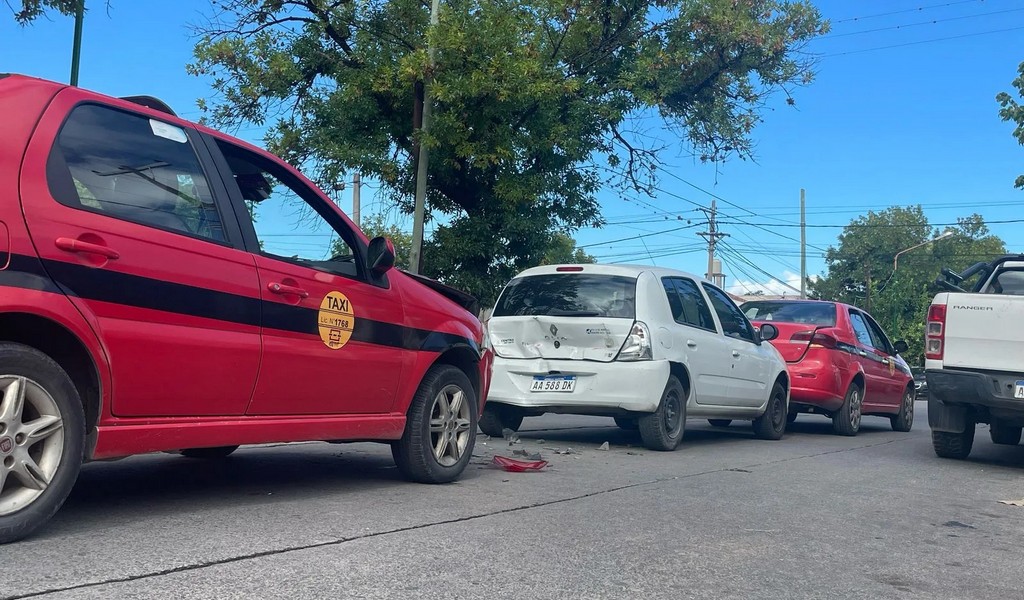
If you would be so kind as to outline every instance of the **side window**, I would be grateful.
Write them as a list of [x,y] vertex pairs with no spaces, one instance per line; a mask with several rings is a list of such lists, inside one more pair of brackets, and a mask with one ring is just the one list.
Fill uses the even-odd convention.
[[865,316],[866,321],[869,328],[869,334],[871,338],[873,347],[887,354],[894,354],[893,348],[891,346],[887,337],[884,333],[879,325],[869,316]]
[[719,317],[725,334],[734,337],[754,342],[753,328],[747,319],[726,294],[711,285],[703,284],[711,303]]
[[669,304],[673,318],[678,323],[685,323],[683,307],[679,297],[676,291],[673,279],[667,278],[662,278],[663,285]]
[[680,323],[717,332],[710,309],[695,282],[689,279],[681,278],[671,278],[679,298],[683,317],[682,319],[675,319]]
[[858,312],[850,311],[850,320],[856,336],[860,344],[866,347],[874,347],[867,324],[862,315]]
[[230,167],[235,181],[248,210],[263,255],[350,277],[360,277],[359,259],[354,251],[355,237],[345,224],[328,210],[322,198],[280,165],[254,153],[218,140],[218,144]]
[[67,206],[218,242],[225,242],[222,222],[205,175],[185,130],[161,121],[99,105],[85,104],[75,108],[63,125],[51,152],[47,172],[51,192],[57,201]]

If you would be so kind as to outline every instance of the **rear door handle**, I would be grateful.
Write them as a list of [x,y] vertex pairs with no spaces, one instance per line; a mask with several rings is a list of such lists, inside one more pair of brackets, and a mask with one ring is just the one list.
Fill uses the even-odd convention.
[[296,295],[303,299],[308,298],[309,294],[306,290],[298,287],[283,284],[276,282],[271,282],[266,286],[270,292],[280,295]]
[[56,247],[64,251],[99,255],[111,260],[115,260],[119,258],[120,254],[109,247],[76,239],[62,237],[55,240]]
[[737,350],[733,350],[732,352],[732,356],[735,358],[739,358],[741,355],[741,353]]
[[697,348],[697,344],[696,342],[692,340],[688,340],[686,344],[690,348],[695,349]]

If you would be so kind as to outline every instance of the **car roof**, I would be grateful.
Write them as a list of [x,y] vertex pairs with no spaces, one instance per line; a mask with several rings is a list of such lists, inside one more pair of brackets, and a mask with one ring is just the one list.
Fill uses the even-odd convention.
[[[647,272],[651,273],[657,277],[674,276],[682,276],[704,281],[703,277],[682,271],[660,267],[644,265],[586,263],[584,264],[568,264],[546,265],[527,269],[517,274],[515,278],[552,274],[568,274],[583,273],[618,276],[637,277],[641,274]],[[572,271],[564,270],[568,267],[572,267]]]

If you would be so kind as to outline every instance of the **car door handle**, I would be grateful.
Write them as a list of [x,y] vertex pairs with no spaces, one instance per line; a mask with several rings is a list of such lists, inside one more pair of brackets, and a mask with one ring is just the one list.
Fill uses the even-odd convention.
[[692,340],[687,340],[686,344],[689,348],[696,349],[698,345],[697,344],[696,342]]
[[296,295],[303,299],[308,298],[309,294],[306,290],[298,287],[283,284],[276,282],[271,282],[266,286],[270,292],[280,295]]
[[737,350],[733,350],[732,352],[732,356],[735,358],[739,358],[741,355],[741,353]]
[[55,240],[56,247],[64,251],[99,255],[111,260],[115,260],[119,258],[120,254],[109,247],[76,239],[62,237]]

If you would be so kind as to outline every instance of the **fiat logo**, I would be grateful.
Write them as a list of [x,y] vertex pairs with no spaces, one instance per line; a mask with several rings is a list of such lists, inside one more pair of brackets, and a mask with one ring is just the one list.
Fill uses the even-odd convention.
[[0,439],[0,454],[8,454],[12,451],[14,447],[14,443],[11,437],[5,437]]

